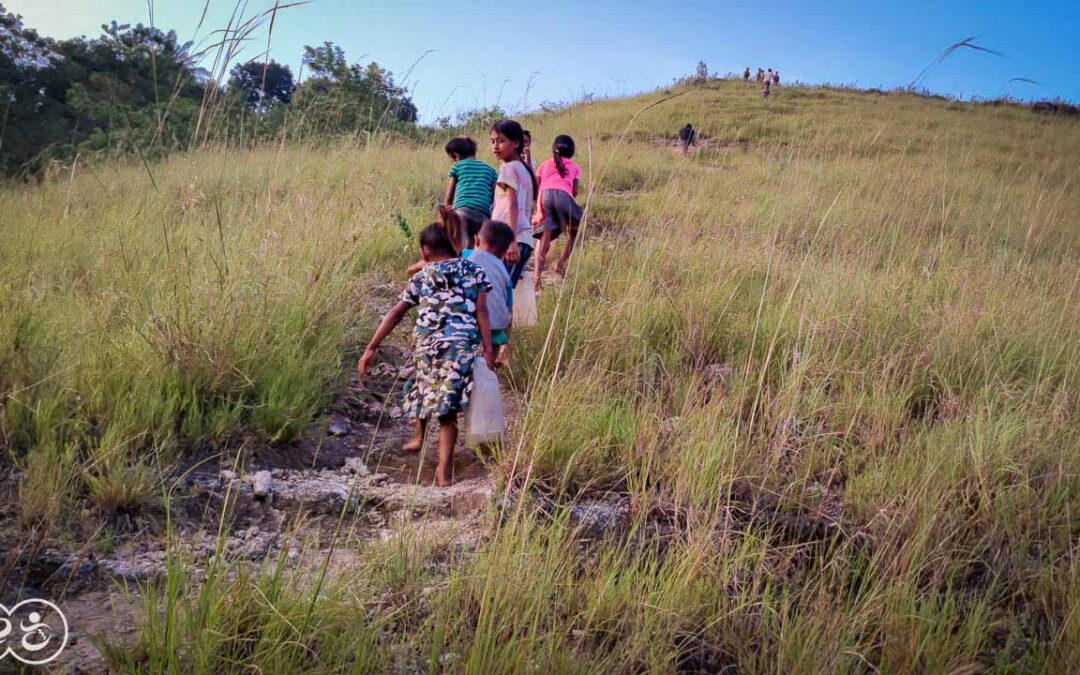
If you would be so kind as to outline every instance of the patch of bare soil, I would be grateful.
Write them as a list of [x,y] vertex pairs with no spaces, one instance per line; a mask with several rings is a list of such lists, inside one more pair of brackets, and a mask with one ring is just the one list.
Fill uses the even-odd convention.
[[[739,149],[747,152],[751,146],[751,140],[744,138],[728,139],[703,137],[699,136],[689,150],[688,155],[707,150]],[[682,154],[682,143],[678,138],[658,137],[653,140],[652,144]]]

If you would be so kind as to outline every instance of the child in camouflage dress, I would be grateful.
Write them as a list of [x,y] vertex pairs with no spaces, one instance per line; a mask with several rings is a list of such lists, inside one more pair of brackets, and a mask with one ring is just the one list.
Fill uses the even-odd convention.
[[453,454],[457,438],[457,414],[466,409],[473,386],[473,361],[482,354],[490,368],[495,366],[486,296],[492,287],[483,270],[469,261],[459,258],[453,244],[442,229],[432,224],[420,233],[421,253],[426,265],[410,279],[398,302],[384,318],[358,364],[359,375],[363,378],[381,342],[413,306],[418,307],[414,336],[414,355],[415,375],[406,395],[405,410],[415,421],[414,437],[402,448],[408,451],[422,450],[428,420],[433,416],[440,422],[437,480],[439,487],[452,483]]

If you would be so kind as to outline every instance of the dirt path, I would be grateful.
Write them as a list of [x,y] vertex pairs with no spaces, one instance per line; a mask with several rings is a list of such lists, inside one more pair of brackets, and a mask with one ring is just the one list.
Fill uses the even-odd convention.
[[[336,534],[333,570],[347,570],[357,555],[355,541],[417,536],[464,551],[473,550],[490,531],[489,509],[495,486],[483,461],[462,443],[456,451],[453,486],[434,487],[436,429],[431,429],[425,453],[403,453],[401,446],[412,430],[402,411],[405,381],[411,374],[410,353],[404,343],[388,344],[382,352],[383,359],[362,383],[352,375],[339,385],[324,417],[297,440],[278,446],[260,445],[235,456],[194,459],[182,467],[171,505],[176,536],[173,543],[193,560],[196,579],[216,555],[245,564],[281,558],[291,565],[321,565]],[[56,601],[69,621],[69,643],[55,665],[78,672],[105,672],[104,661],[93,642],[98,635],[123,642],[134,636],[142,609],[136,584],[162,578],[166,570],[166,540],[161,533],[141,532],[124,537],[110,553],[102,554],[48,548],[30,553],[14,548],[0,553],[12,561],[5,573],[5,597],[42,597]]]

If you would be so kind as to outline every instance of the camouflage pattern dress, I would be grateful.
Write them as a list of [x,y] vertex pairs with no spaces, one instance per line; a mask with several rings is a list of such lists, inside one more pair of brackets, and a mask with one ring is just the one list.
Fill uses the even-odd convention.
[[415,374],[406,393],[405,411],[416,420],[460,412],[466,408],[473,385],[472,371],[474,359],[481,354],[481,341],[476,317],[477,301],[480,293],[492,291],[491,284],[483,270],[467,260],[456,258],[426,265],[410,279],[400,299],[419,309],[414,331],[414,356]]

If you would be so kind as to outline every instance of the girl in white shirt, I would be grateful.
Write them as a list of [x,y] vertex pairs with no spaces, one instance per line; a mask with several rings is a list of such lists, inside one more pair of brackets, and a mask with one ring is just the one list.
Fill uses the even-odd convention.
[[523,159],[525,144],[524,131],[520,124],[513,120],[501,120],[492,126],[490,134],[492,152],[501,163],[496,184],[492,220],[505,222],[515,231],[517,246],[511,246],[504,259],[514,287],[517,283],[533,251],[533,238],[530,218],[537,189],[536,178],[532,168]]

